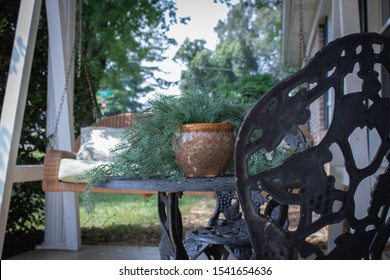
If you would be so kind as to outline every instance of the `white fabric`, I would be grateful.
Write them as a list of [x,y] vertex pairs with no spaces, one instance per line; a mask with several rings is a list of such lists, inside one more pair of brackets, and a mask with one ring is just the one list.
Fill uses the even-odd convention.
[[108,163],[107,162],[99,161],[80,160],[76,159],[69,159],[65,158],[61,160],[59,171],[59,176],[58,176],[60,181],[71,183],[86,183],[86,180],[80,180],[79,176],[82,175],[86,171],[97,166]]
[[80,143],[80,148],[77,154],[76,158],[79,160],[107,161],[114,161],[115,155],[111,151],[120,141],[124,129],[119,128],[99,127],[85,127],[81,128]]

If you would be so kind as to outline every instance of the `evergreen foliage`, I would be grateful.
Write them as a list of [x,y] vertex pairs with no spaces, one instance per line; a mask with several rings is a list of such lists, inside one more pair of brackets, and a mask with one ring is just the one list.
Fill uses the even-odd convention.
[[274,168],[281,165],[285,159],[294,152],[286,146],[278,146],[274,151],[268,152],[263,149],[252,155],[249,160],[248,169],[248,174],[251,175]]
[[237,130],[249,108],[248,104],[235,97],[211,96],[203,89],[193,87],[183,92],[180,96],[157,95],[155,99],[150,102],[150,107],[143,113],[138,115],[130,128],[126,130],[119,145],[112,151],[116,156],[116,160],[88,171],[82,177],[88,179],[89,183],[85,195],[85,205],[87,209],[92,210],[94,205],[88,191],[94,184],[115,178],[140,177],[144,178],[157,177],[170,177],[174,178],[183,177],[184,175],[177,163],[172,148],[172,141],[175,141],[175,135],[182,124],[195,123],[216,123],[227,122],[233,124]]

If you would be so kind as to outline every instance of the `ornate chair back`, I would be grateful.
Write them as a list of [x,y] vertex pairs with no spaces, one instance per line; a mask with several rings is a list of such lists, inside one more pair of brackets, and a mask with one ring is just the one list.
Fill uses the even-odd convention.
[[[329,259],[379,259],[389,238],[390,232],[389,208],[390,204],[390,98],[385,98],[380,77],[383,72],[390,73],[390,39],[374,33],[354,34],[333,41],[319,51],[304,68],[277,85],[255,104],[246,117],[238,134],[235,155],[235,166],[238,194],[256,259],[296,259],[300,258]],[[288,134],[296,131],[299,125],[306,124],[311,116],[310,105],[323,95],[331,95],[334,101],[331,123],[324,136],[320,142],[300,152],[293,154],[282,162],[280,166],[268,170],[250,171],[251,158],[260,151],[273,152]],[[325,250],[307,240],[311,235],[328,226],[342,222],[348,227],[335,240],[335,249]],[[369,134],[375,138],[378,143],[375,152],[365,165],[360,164],[358,158],[369,153],[355,145],[358,131],[364,131],[365,138],[358,141],[366,141]],[[328,171],[335,158],[342,159],[347,180],[342,182]],[[271,200],[266,207],[257,208],[251,200],[252,193],[259,191],[268,193]],[[363,192],[367,192],[369,204],[362,214],[357,210],[362,206],[358,199]],[[353,77],[361,84],[361,89],[354,91],[348,89],[345,85],[347,80]],[[296,224],[287,215],[293,209],[299,212]],[[274,209],[280,209],[278,216],[272,215]]]

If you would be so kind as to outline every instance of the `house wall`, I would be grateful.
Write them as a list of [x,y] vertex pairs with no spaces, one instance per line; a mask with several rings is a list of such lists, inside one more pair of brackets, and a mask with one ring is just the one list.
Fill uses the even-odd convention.
[[[339,37],[353,33],[360,32],[358,6],[358,1],[352,0],[345,0],[341,1],[335,0],[331,1],[323,0],[317,7],[317,11],[312,11],[312,13],[317,14],[310,31],[312,35],[308,42],[307,59],[312,57],[327,43]],[[324,136],[332,117],[332,92],[329,95],[319,99],[310,106],[312,113],[309,123],[310,131],[312,135],[314,143],[318,143]],[[368,4],[368,32],[377,32],[386,34],[390,37],[390,1],[386,0],[371,0]],[[384,74],[384,94],[390,96],[389,90],[390,86],[389,75]],[[351,90],[353,86],[357,90],[360,89],[355,87],[360,84],[351,81],[347,81],[345,86]]]
[[[307,51],[307,55],[309,59],[328,41],[332,41],[337,38],[353,33],[360,32],[358,1],[350,0],[337,1],[339,0],[327,1],[320,1],[322,5],[317,6],[318,11],[312,11],[317,15],[316,20],[311,27],[311,42],[308,42],[309,49]],[[332,117],[332,109],[334,105],[331,91],[328,95],[319,99],[311,105],[310,109],[312,113],[309,124],[314,143],[319,143],[325,134]],[[387,32],[390,37],[390,1],[386,0],[370,0],[368,3],[368,32]],[[379,143],[379,139],[375,138],[376,135],[363,130],[353,136],[351,143],[355,148],[368,153],[360,153],[356,161],[363,166],[369,164],[371,157]],[[354,213],[358,217],[363,217],[366,213],[368,208],[364,206],[369,204],[370,193],[376,179],[375,175],[367,180],[363,181],[355,198],[356,202],[359,206]],[[337,182],[341,185],[347,185],[349,180],[344,165],[344,159],[337,150],[333,151],[334,158],[329,167],[329,173],[335,177]],[[329,226],[328,249],[334,248],[334,238],[344,231],[342,223]],[[360,83],[354,80],[346,80],[345,87],[347,91],[352,92],[356,90],[360,90]],[[384,86],[389,91],[390,80],[389,75],[383,75]],[[383,173],[386,163],[384,163],[383,168],[379,170],[379,173]]]

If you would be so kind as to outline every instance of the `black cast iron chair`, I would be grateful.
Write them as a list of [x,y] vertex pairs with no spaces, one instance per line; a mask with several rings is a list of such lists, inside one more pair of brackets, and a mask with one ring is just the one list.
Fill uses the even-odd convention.
[[[382,91],[380,71],[390,72],[390,39],[373,33],[349,35],[330,43],[317,53],[303,69],[277,85],[258,101],[245,118],[238,135],[235,154],[235,166],[238,194],[256,259],[379,259],[390,236],[390,219],[389,215],[390,197],[390,99],[382,97],[389,94]],[[322,96],[333,93],[334,109],[331,123],[323,139],[316,145],[289,157],[280,166],[273,169],[249,174],[250,158],[260,150],[272,151],[278,146],[287,133],[308,121],[311,114],[308,106]],[[356,160],[360,152],[352,143],[351,134],[361,129],[365,129],[380,141],[372,158],[365,166],[359,164]],[[348,225],[348,229],[335,239],[335,248],[327,252],[306,240],[310,235],[329,225],[343,222]],[[346,172],[348,176],[347,185],[342,188],[342,183],[329,173],[327,166],[335,155],[335,149],[344,159]],[[283,221],[277,221],[270,216],[275,205],[283,209],[281,216],[288,217],[287,213],[291,207],[299,208],[299,220],[295,228],[283,226]],[[356,210],[360,205],[355,200],[361,188],[378,173],[375,182],[371,184],[371,194],[369,206],[362,217]],[[266,191],[271,198],[267,207],[259,209],[252,201],[251,196],[253,191]],[[353,75],[361,82],[361,90],[354,92],[347,91],[343,83]]]
[[[235,191],[220,191],[215,193],[216,197],[216,208],[206,227],[202,227],[196,228],[187,232],[183,243],[190,259],[196,259],[203,253],[210,259],[227,259],[231,255],[237,259],[251,259],[253,254],[252,248],[245,223]],[[301,126],[298,130],[293,133],[289,133],[284,139],[283,146],[294,152],[303,150],[308,144],[310,136],[306,128]],[[258,209],[269,200],[267,194],[257,191],[251,193],[251,201]],[[279,207],[274,207],[272,217],[276,220],[278,220],[286,226],[287,222],[282,217]]]

